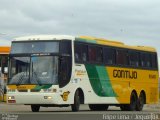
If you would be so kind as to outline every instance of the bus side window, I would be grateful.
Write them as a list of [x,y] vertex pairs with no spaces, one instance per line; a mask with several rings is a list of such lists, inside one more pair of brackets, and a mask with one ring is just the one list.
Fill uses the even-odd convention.
[[75,53],[74,51],[75,55],[75,60],[76,62],[80,62],[82,60],[81,55],[81,44],[77,43],[75,43],[74,47]]
[[87,62],[88,58],[88,54],[87,56],[88,50],[88,46],[87,45],[75,42],[75,44],[74,48],[75,52],[74,51],[75,55],[75,62]]
[[96,47],[94,46],[89,46],[88,52],[89,58],[89,62],[93,62],[92,63],[96,62]]
[[102,63],[103,59],[103,52],[101,47],[97,47],[96,50],[96,57],[97,59],[95,60],[99,63]]
[[104,49],[103,47],[103,56],[104,62],[105,64],[109,64],[110,65],[115,64],[115,50],[114,49],[105,47]]
[[132,66],[138,67],[139,65],[139,53],[135,51],[129,51],[129,65]]
[[148,53],[141,53],[141,66],[144,67],[151,67],[151,57],[149,56],[152,56]]
[[103,55],[102,48],[98,46],[92,45],[90,45],[88,51],[89,58],[89,62],[94,63],[102,63],[103,59]]
[[146,57],[147,67],[151,67],[151,54],[146,54]]
[[128,64],[127,61],[127,51],[119,49],[118,49],[116,53],[116,64],[119,65],[127,65]]
[[151,62],[152,68],[156,68],[157,70],[157,55],[155,54],[151,54]]
[[88,60],[88,46],[84,44],[82,44],[81,49],[81,57],[83,62],[87,62]]
[[144,67],[145,67],[145,56],[142,52],[141,54],[141,66]]

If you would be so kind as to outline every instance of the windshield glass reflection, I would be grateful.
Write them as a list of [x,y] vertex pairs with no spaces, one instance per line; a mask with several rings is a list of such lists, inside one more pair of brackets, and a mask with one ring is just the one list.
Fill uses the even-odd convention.
[[38,56],[34,57],[13,57],[11,60],[11,70],[10,75],[9,84],[14,84],[18,85],[25,84],[40,84],[38,85],[45,84],[57,84],[58,82],[58,57],[56,56]]

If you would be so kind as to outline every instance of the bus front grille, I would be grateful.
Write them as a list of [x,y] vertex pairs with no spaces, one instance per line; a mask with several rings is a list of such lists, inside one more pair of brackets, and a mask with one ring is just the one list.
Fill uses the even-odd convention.
[[26,89],[24,90],[18,90],[18,92],[28,92],[28,90]]
[[29,91],[34,92],[39,92],[41,90],[32,89]]

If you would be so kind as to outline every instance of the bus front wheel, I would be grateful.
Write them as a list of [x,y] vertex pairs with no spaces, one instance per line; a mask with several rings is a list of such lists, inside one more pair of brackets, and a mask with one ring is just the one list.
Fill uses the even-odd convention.
[[74,100],[74,104],[71,105],[72,111],[75,112],[79,111],[80,105],[80,97],[78,89],[75,93]]
[[38,105],[31,105],[31,108],[32,112],[39,112],[40,106]]

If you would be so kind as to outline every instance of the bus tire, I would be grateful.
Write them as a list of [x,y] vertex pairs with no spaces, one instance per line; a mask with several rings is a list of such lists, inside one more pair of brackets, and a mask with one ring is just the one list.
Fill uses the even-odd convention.
[[105,104],[89,104],[89,106],[90,110],[95,111],[104,111],[108,110],[109,105]]
[[72,111],[75,112],[79,111],[80,105],[80,99],[79,92],[78,89],[75,93],[74,100],[74,104],[71,105]]
[[129,111],[136,111],[137,101],[137,96],[135,92],[132,92],[130,100],[129,109]]
[[135,92],[132,92],[130,98],[130,104],[128,106],[128,110],[131,111],[136,111],[137,101],[137,96]]
[[132,92],[130,98],[130,104],[124,104],[120,105],[120,109],[123,111],[136,111],[137,103],[137,96],[135,92]]
[[40,106],[38,105],[31,105],[31,108],[32,112],[39,112],[40,108]]
[[138,111],[142,111],[143,109],[143,107],[145,103],[145,96],[143,92],[141,92],[138,99],[136,109]]

